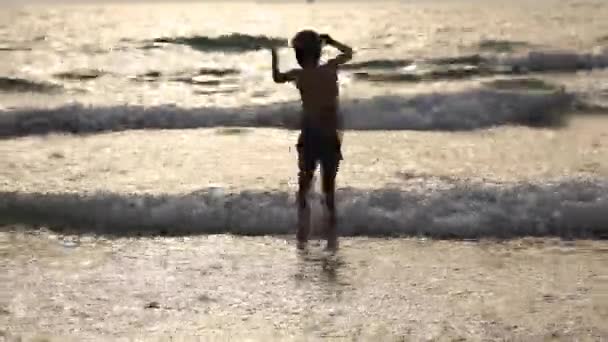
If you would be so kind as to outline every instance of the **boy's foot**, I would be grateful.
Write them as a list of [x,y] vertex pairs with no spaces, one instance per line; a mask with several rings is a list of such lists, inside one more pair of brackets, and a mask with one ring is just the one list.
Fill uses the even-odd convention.
[[306,244],[308,240],[310,233],[310,209],[308,207],[299,209],[298,214],[298,225],[296,234],[296,238],[299,244]]
[[337,251],[339,246],[337,238],[330,238],[327,240],[327,244],[326,249],[329,251]]
[[298,240],[296,246],[298,250],[304,250],[306,249],[308,244],[307,245],[307,241],[302,241]]

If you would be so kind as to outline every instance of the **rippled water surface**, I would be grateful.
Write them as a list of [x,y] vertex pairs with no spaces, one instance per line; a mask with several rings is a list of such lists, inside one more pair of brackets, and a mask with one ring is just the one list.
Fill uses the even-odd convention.
[[[508,6],[500,2],[462,1],[417,1],[401,3],[353,3],[281,4],[259,3],[163,4],[60,6],[7,6],[0,15],[0,53],[4,62],[0,67],[0,88],[9,94],[2,94],[3,103],[13,106],[56,104],[74,100],[98,105],[135,104],[153,105],[170,103],[182,107],[197,107],[204,105],[231,107],[296,99],[297,93],[288,87],[275,87],[269,77],[269,53],[264,50],[272,46],[285,47],[288,39],[300,29],[308,27],[329,33],[354,47],[358,53],[349,71],[374,72],[371,78],[407,81],[406,71],[443,82],[477,75],[479,59],[449,60],[455,57],[477,56],[490,59],[491,75],[499,71],[495,67],[519,65],[541,71],[562,67],[573,69],[573,57],[532,56],[530,61],[516,59],[531,51],[536,53],[567,52],[585,59],[583,69],[607,66],[605,53],[608,7],[603,1],[516,1]],[[344,72],[342,79],[344,96],[356,97],[418,91],[437,90],[438,83],[402,82],[370,85],[364,73]],[[281,51],[283,68],[295,67],[295,60],[289,50]],[[23,90],[42,93],[37,99],[21,96]],[[18,82],[9,82],[8,78],[17,78]],[[457,82],[451,87],[464,86]]]

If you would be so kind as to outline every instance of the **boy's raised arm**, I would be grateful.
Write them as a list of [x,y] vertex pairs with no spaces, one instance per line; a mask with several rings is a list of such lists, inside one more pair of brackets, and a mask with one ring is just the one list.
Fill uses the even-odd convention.
[[319,36],[326,43],[324,44],[330,45],[338,49],[341,53],[336,57],[328,61],[328,64],[337,65],[344,64],[352,59],[353,55],[353,49],[350,47],[340,42],[335,40],[325,33]]
[[272,75],[274,83],[283,83],[295,80],[296,74],[296,70],[291,70],[285,73],[280,72],[278,66],[279,63],[276,49],[272,48],[271,50],[272,56]]

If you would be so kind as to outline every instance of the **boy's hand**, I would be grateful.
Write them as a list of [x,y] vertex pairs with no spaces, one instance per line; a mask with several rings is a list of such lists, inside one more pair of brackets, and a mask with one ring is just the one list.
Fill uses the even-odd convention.
[[334,41],[333,40],[328,34],[322,34],[319,36],[321,40],[324,45],[329,44],[330,44]]
[[353,51],[352,48],[340,42],[333,39],[327,34],[321,34],[320,37],[323,42],[332,46],[340,50],[341,54],[338,56],[328,61],[327,64],[331,65],[335,65],[335,66],[343,64],[351,60],[353,55]]

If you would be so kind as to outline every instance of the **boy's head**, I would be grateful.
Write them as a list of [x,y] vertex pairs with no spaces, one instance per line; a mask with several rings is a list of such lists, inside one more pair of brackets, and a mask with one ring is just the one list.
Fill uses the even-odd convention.
[[321,54],[322,45],[320,37],[317,32],[310,30],[304,30],[297,33],[292,40],[292,45],[295,51],[297,61],[301,67],[313,65],[317,65],[319,61]]

